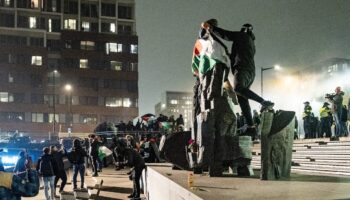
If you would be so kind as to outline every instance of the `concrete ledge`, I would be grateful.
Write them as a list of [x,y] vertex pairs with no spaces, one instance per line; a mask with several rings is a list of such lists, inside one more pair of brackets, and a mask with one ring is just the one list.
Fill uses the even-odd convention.
[[166,165],[148,165],[146,170],[143,173],[143,178],[144,194],[148,200],[165,200],[163,199],[172,200],[201,200],[203,199],[194,194],[190,190],[183,187],[179,184],[172,180],[155,169],[155,168],[159,167],[163,167],[170,168],[171,165]]

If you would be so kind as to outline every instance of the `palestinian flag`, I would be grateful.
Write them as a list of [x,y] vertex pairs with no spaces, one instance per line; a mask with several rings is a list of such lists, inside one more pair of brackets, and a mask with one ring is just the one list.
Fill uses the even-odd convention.
[[192,65],[192,72],[194,75],[198,75],[198,73],[204,74],[211,70],[217,63],[222,63],[224,62],[216,58],[219,56],[217,56],[218,52],[222,52],[217,48],[223,48],[219,45],[218,45],[216,41],[215,42],[212,38],[210,39],[205,39],[207,40],[201,39],[197,39],[193,50]]
[[100,148],[99,146],[98,157],[102,160],[106,157],[112,154],[112,151],[106,147],[105,146],[101,146]]

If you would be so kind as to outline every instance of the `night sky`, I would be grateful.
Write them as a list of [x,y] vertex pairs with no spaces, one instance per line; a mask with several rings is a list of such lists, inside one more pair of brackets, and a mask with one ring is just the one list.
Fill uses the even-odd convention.
[[220,27],[230,30],[239,30],[242,24],[247,23],[253,24],[256,38],[256,52],[255,60],[257,72],[256,85],[260,83],[258,70],[262,67],[278,64],[284,67],[295,68],[303,68],[310,64],[319,62],[331,57],[337,57],[350,58],[350,0],[344,0],[209,0],[136,0],[136,20],[139,39],[139,98],[140,114],[148,112],[154,113],[154,105],[160,101],[161,93],[167,90],[176,91],[192,91],[193,79],[190,68],[191,64],[192,50],[201,22],[211,18],[217,18]]

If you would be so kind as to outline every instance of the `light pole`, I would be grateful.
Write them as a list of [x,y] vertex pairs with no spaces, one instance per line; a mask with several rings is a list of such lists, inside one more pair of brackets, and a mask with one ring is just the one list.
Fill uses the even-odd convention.
[[279,70],[280,68],[280,66],[279,65],[275,65],[272,67],[265,67],[267,68],[261,67],[261,95],[263,98],[263,72],[271,69]]
[[[71,96],[72,89],[73,89],[71,84],[66,84],[64,88],[67,93],[68,91],[69,96],[68,97],[69,115],[69,125],[71,130],[72,122],[72,113],[71,109],[72,101],[72,94]],[[72,131],[66,131],[69,133],[69,138],[70,136],[70,132]]]

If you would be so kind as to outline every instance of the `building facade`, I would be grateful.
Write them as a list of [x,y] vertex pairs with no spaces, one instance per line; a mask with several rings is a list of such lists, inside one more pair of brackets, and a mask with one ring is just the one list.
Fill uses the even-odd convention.
[[155,105],[155,113],[158,117],[160,113],[169,117],[173,115],[175,119],[181,114],[183,116],[185,125],[185,130],[189,130],[191,128],[192,118],[193,93],[191,92],[182,92],[170,91],[166,91],[166,92],[162,94],[161,101]]
[[136,34],[135,5],[134,0],[0,0],[0,82],[0,126],[1,132],[19,132],[35,137],[47,138],[48,133],[54,134],[71,132],[72,135],[80,133],[91,133],[98,123],[106,121],[115,122],[131,120],[138,116],[138,38]]

